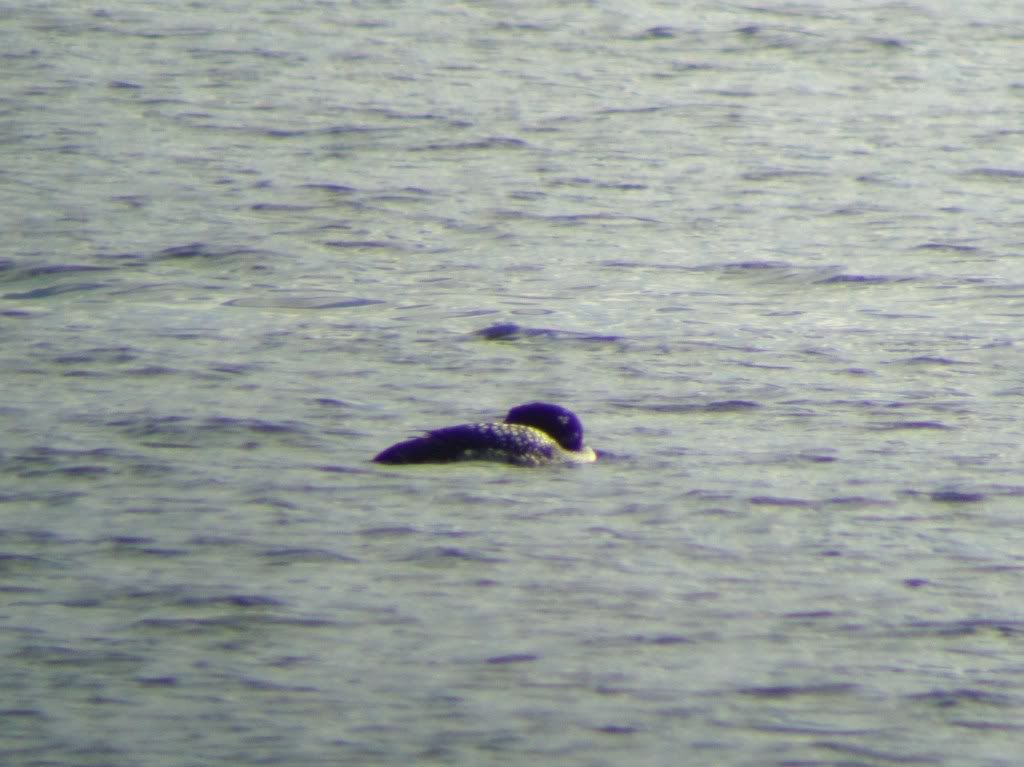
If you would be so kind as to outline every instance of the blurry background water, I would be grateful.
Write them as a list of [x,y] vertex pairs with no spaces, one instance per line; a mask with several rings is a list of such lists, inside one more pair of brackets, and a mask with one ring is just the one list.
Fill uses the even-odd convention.
[[[0,418],[1,761],[10,765],[470,764],[1017,765],[1024,736],[1024,482],[1021,477],[1024,280],[1024,28],[1018,3],[475,3],[347,2],[82,3],[54,0],[0,5],[3,77],[0,144]],[[581,469],[524,470],[494,465],[393,468],[367,462],[378,449],[425,428],[502,416],[509,406],[540,398],[576,409],[605,460]]]

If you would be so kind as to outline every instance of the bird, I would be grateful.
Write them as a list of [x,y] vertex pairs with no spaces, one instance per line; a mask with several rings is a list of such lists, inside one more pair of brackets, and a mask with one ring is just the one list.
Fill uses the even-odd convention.
[[461,461],[490,461],[530,467],[554,464],[577,464],[594,462],[598,456],[595,451],[584,444],[582,423],[575,413],[561,406],[543,402],[531,402],[511,408],[503,422],[468,423],[428,431],[422,436],[394,444],[372,458],[376,463],[397,464],[447,463]]

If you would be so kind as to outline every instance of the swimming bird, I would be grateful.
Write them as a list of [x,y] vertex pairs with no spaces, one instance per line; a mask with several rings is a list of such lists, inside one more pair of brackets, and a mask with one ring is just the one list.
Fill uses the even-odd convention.
[[587,463],[597,460],[595,451],[583,444],[583,428],[579,418],[571,411],[560,406],[541,402],[532,402],[512,408],[503,422],[469,423],[429,431],[422,436],[392,445],[374,457],[373,462],[392,464],[437,463],[476,460],[503,462],[521,466]]

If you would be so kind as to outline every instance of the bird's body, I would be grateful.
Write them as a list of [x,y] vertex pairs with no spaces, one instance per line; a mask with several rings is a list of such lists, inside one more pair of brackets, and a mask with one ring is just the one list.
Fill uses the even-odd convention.
[[538,402],[519,406],[510,410],[504,422],[462,424],[430,431],[420,437],[395,444],[378,454],[373,460],[379,463],[400,464],[423,463],[446,463],[460,461],[495,461],[524,466],[538,466],[548,464],[590,463],[597,459],[595,452],[584,445],[582,425],[573,412],[559,406]]

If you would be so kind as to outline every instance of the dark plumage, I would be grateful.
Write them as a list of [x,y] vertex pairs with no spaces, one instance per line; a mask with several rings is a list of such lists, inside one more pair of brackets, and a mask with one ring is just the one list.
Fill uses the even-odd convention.
[[540,402],[534,402],[518,406],[510,410],[504,422],[464,424],[430,431],[423,436],[392,445],[373,458],[374,462],[396,464],[419,463],[443,463],[468,460],[489,460],[531,466],[553,463],[581,463],[595,461],[595,451],[583,445],[583,429],[579,418],[572,412],[559,406]]

